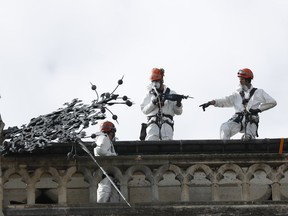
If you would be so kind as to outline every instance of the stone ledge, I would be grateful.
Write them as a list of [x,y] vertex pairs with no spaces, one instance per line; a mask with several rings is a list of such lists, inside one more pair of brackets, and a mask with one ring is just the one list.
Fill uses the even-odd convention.
[[[171,164],[184,166],[194,164],[203,164],[217,166],[226,163],[235,163],[244,166],[248,166],[255,163],[259,163],[272,164],[276,166],[288,162],[288,154],[286,153],[281,155],[274,153],[250,153],[242,154],[238,153],[224,154],[219,153],[219,154],[165,154],[160,153],[157,155],[129,155],[109,156],[97,157],[97,161],[103,166],[107,166],[111,165],[127,167],[134,165],[153,165],[158,166],[166,164]],[[30,168],[48,167],[49,166],[66,168],[72,166],[87,166],[96,167],[95,163],[88,155],[69,159],[68,160],[66,154],[57,154],[55,153],[52,158],[50,154],[37,155],[29,154],[2,156],[1,159],[1,165],[2,169],[6,169],[12,166],[27,166]]]
[[38,216],[55,215],[62,216],[66,215],[73,216],[133,216],[148,216],[146,215],[155,216],[186,216],[190,215],[221,216],[227,215],[232,216],[243,216],[247,215],[260,216],[268,216],[275,215],[282,216],[287,215],[288,209],[288,202],[282,201],[277,202],[273,201],[268,201],[259,203],[245,202],[217,202],[209,203],[205,202],[173,203],[152,203],[132,204],[131,208],[124,203],[118,204],[104,203],[106,204],[75,205],[71,206],[67,205],[63,206],[59,205],[30,205],[28,206],[24,205],[10,206],[3,211],[6,216]]
[[[173,155],[182,154],[236,154],[259,153],[279,153],[280,141],[284,141],[283,148],[283,153],[287,153],[288,147],[288,139],[270,139],[259,139],[247,141],[238,140],[221,140],[217,139],[213,140],[179,140],[157,141],[117,141],[114,145],[115,149],[119,156],[124,155],[148,155],[169,154]],[[71,151],[72,143],[51,143],[43,149],[39,148],[32,152],[28,152],[16,153],[6,152],[4,156],[16,156],[18,157],[30,155],[49,155],[62,154],[67,155],[67,153]],[[86,155],[79,145],[73,145],[77,151],[78,156]],[[93,152],[92,142],[85,142],[85,144],[90,151]]]

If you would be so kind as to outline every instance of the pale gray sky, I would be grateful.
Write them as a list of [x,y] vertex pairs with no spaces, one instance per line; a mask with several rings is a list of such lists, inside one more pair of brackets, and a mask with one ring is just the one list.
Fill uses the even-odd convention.
[[[74,98],[79,98],[88,104],[95,98],[95,94],[90,88],[90,81],[96,85],[100,93],[114,90],[118,79],[125,75],[124,83],[116,93],[127,95],[135,102],[134,107],[120,106],[111,108],[118,117],[119,122],[117,136],[121,140],[139,140],[140,124],[146,120],[140,109],[140,103],[146,92],[146,87],[149,83],[150,70],[154,67],[161,67],[165,69],[165,84],[178,93],[192,96],[196,99],[183,100],[184,110],[182,116],[175,116],[175,130],[174,139],[219,139],[219,126],[231,117],[234,112],[233,108],[219,108],[209,107],[205,113],[198,106],[211,99],[223,97],[233,92],[238,85],[237,70],[246,66],[254,72],[255,78],[252,83],[255,87],[262,88],[279,102],[277,107],[261,114],[259,132],[260,138],[287,137],[288,127],[286,113],[287,109],[288,47],[288,0],[131,0],[8,0],[0,0],[0,69],[1,73],[0,84],[0,113],[7,127],[28,124],[31,118],[50,113],[62,107],[65,102],[69,102]],[[98,125],[90,130],[98,131]],[[109,114],[107,120],[112,120]]]

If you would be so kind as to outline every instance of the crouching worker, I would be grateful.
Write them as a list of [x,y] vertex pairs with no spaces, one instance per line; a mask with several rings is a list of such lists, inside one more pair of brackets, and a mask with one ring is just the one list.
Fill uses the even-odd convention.
[[[104,121],[100,126],[100,132],[96,133],[95,142],[96,146],[94,149],[94,155],[97,156],[117,156],[113,145],[113,141],[115,140],[116,129],[113,123],[109,121]],[[117,191],[109,180],[105,175],[103,175],[103,179],[99,182],[97,192],[97,203],[114,202],[119,202],[120,197]],[[109,175],[110,179],[116,184],[114,177]]]
[[262,89],[257,89],[252,86],[251,81],[254,77],[253,73],[249,68],[244,68],[239,70],[237,75],[239,79],[239,87],[235,92],[230,95],[220,99],[215,99],[201,105],[200,106],[204,110],[211,105],[213,105],[216,107],[234,107],[235,113],[229,120],[221,125],[220,132],[220,138],[225,140],[229,139],[233,136],[239,132],[244,134],[242,137],[243,140],[255,139],[258,135],[259,113],[270,109],[276,106],[277,102],[268,94]]

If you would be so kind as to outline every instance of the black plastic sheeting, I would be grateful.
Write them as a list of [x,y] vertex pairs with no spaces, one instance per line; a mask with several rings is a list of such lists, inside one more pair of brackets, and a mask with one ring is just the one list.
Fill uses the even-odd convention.
[[[243,141],[241,140],[183,140],[160,141],[127,141],[119,142],[115,143],[115,148],[116,152],[120,155],[135,154],[200,154],[207,153],[205,154],[224,153],[279,153],[280,143],[281,139],[260,139],[258,140]],[[282,142],[284,141],[283,149],[283,153],[288,150],[287,137]]]
[[[241,153],[245,154],[250,153],[277,153],[275,154],[287,153],[288,149],[288,138],[280,138],[278,139],[260,139],[247,141],[237,140],[181,140],[159,141],[118,141],[114,143],[115,150],[119,156],[123,155],[156,155],[171,154],[169,155],[178,154],[226,154]],[[77,143],[52,143],[44,149],[38,149],[32,153],[34,154],[61,154],[66,155],[70,152],[79,156],[83,156],[87,155]],[[84,142],[88,149],[92,152],[94,147],[93,142]],[[32,154],[28,152],[18,153],[16,154],[11,152],[6,155],[18,155],[16,156]],[[279,152],[281,139],[283,143],[283,151]]]

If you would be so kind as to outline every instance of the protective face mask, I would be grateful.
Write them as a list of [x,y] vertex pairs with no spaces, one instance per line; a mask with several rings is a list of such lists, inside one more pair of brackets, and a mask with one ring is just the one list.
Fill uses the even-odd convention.
[[245,85],[242,86],[242,87],[244,91],[248,91],[248,87]]
[[156,81],[152,82],[152,86],[157,89],[159,89],[161,85],[160,82],[154,82]]
[[248,91],[248,87],[245,85],[243,85],[239,84],[239,89],[244,91]]

